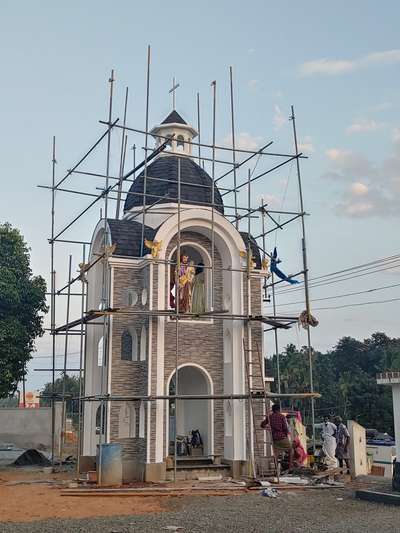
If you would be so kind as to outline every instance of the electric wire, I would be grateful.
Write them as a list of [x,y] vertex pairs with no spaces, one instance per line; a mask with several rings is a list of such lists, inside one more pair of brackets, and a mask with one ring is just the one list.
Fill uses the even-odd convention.
[[[334,306],[322,307],[313,308],[314,311],[327,310],[335,310],[352,307],[357,307],[369,305],[381,304],[394,302],[396,301],[400,301],[400,297],[398,298],[393,298],[385,300],[377,300],[365,302],[353,303],[338,306]],[[297,312],[293,311],[294,315]]]
[[[319,281],[325,278],[329,278],[340,274],[344,275],[347,273],[351,273],[357,270],[361,271],[368,270],[374,268],[383,264],[388,264],[400,260],[400,253],[395,255],[389,256],[366,263],[362,264],[336,271],[309,279],[310,282],[314,282]],[[287,290],[294,290],[297,288],[287,287],[280,291]]]
[[350,307],[356,307],[360,306],[371,305],[387,303],[398,301],[400,301],[400,296],[399,298],[395,298],[384,300],[373,301],[356,303],[343,305],[339,306],[335,306],[325,307],[315,308],[315,310],[339,309]]
[[[397,284],[388,285],[365,290],[356,292],[352,292],[338,295],[329,296],[321,298],[311,299],[312,302],[327,300],[346,297],[351,296],[357,295],[383,290],[400,286],[400,283],[395,283]],[[288,302],[280,304],[279,303],[279,307],[298,304],[303,303],[303,301],[297,301],[295,302]]]
[[[52,355],[33,354],[32,359],[39,359],[43,358],[43,359],[52,357]],[[80,351],[76,351],[78,352],[72,352],[68,353],[68,356],[73,356],[80,355]],[[64,354],[57,354],[59,355],[55,355],[55,357],[64,357]]]
[[[332,272],[330,279],[327,275],[323,276],[329,279],[313,282],[310,282],[310,288],[314,288],[329,285],[340,282],[349,280],[384,271],[389,270],[400,267],[400,262],[397,258],[397,260],[387,261],[384,264],[382,261],[381,265],[375,265],[375,267],[369,267],[360,269],[360,267],[354,267],[354,275],[344,275],[334,276]],[[277,294],[285,294],[295,292],[303,289],[302,287],[289,288],[283,288],[278,291],[277,290]],[[373,270],[377,266],[381,266],[384,268],[380,268]],[[317,279],[319,280],[322,278],[322,276]],[[312,278],[316,280],[317,278]]]

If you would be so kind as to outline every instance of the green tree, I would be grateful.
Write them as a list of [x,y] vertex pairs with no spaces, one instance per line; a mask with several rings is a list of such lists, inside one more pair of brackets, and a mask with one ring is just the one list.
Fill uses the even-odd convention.
[[23,379],[27,362],[31,359],[36,337],[43,335],[43,314],[47,312],[45,296],[46,286],[44,279],[40,276],[32,276],[29,251],[27,246],[18,230],[7,223],[0,225],[0,399],[11,395],[16,391],[18,383]]
[[[79,395],[79,378],[75,376],[71,376],[65,375],[65,393],[67,398],[70,398],[66,400],[66,412],[67,416],[72,416],[78,412],[78,400],[74,400],[71,398],[77,398]],[[44,407],[51,405],[52,384],[51,382],[46,384],[42,390],[40,402],[40,405]],[[61,378],[56,379],[54,384],[55,386],[55,393],[61,396],[63,389],[63,377],[59,377]]]
[[[393,433],[392,401],[390,388],[377,385],[376,374],[388,370],[400,370],[400,338],[391,338],[381,332],[375,332],[370,338],[360,341],[350,337],[342,337],[333,349],[325,353],[313,352],[313,363],[314,389],[322,395],[315,403],[318,421],[326,414],[339,414],[345,419],[354,419],[364,426]],[[301,392],[309,390],[309,371],[307,348],[298,349],[290,343],[280,356],[281,392]],[[309,402],[292,402],[292,407],[298,407],[309,421]],[[277,364],[275,356],[269,364],[275,378],[274,390],[277,391]]]

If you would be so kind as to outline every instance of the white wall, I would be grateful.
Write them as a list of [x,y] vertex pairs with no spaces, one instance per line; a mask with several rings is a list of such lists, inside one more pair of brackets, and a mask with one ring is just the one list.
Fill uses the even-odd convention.
[[[18,447],[26,449],[29,448],[50,449],[52,440],[52,411],[51,407],[45,407],[33,409],[27,408],[23,409],[19,408],[8,408],[0,409],[0,442],[7,443],[11,443]],[[61,425],[61,404],[56,403],[56,425],[55,429],[56,441],[56,450],[58,445]]]
[[366,429],[353,420],[348,420],[347,425],[350,435],[350,469],[352,477],[356,477],[369,474],[368,473],[366,441]]

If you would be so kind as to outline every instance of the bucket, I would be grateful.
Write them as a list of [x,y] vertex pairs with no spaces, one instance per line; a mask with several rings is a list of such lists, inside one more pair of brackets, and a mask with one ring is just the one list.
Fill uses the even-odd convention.
[[105,443],[103,444],[99,444],[97,448],[97,475],[98,485],[103,486],[122,485],[122,447],[120,443]]

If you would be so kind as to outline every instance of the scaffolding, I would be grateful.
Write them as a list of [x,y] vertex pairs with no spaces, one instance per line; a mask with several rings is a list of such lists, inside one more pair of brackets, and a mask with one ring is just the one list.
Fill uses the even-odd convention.
[[[200,129],[201,119],[200,93],[196,93],[198,142],[191,142],[192,149],[197,148],[197,155],[190,156],[204,169],[208,164],[212,186],[188,183],[181,176],[181,160],[187,155],[178,153],[177,197],[148,194],[148,184],[152,181],[168,182],[170,180],[152,176],[148,171],[151,160],[168,149],[171,138],[149,132],[151,48],[147,48],[145,128],[132,127],[127,124],[128,106],[128,87],[125,92],[122,124],[114,115],[114,70],[109,77],[108,120],[98,120],[104,131],[72,168],[60,179],[56,180],[56,137],[52,142],[52,158],[51,185],[38,185],[51,192],[50,273],[50,332],[52,338],[52,464],[56,465],[55,432],[55,401],[62,401],[62,432],[58,455],[62,461],[66,419],[66,400],[70,398],[65,389],[66,376],[71,371],[79,371],[78,422],[78,440],[77,445],[78,469],[82,446],[83,404],[92,401],[100,402],[101,428],[105,426],[106,406],[118,401],[136,402],[175,401],[175,423],[178,416],[179,400],[189,399],[226,400],[265,400],[265,394],[252,394],[250,390],[243,394],[183,395],[179,393],[179,374],[181,321],[202,318],[243,321],[249,343],[252,322],[264,323],[263,335],[273,334],[278,376],[278,393],[268,393],[268,398],[277,400],[295,398],[310,401],[313,442],[315,446],[314,419],[314,402],[318,395],[313,388],[313,355],[309,323],[306,324],[310,390],[306,393],[282,393],[280,376],[278,332],[296,326],[299,316],[277,315],[276,284],[283,282],[267,272],[269,235],[282,230],[295,221],[301,220],[302,269],[293,276],[302,276],[304,288],[304,308],[310,317],[305,219],[300,162],[305,157],[299,150],[294,109],[292,105],[290,117],[293,137],[293,152],[283,153],[270,151],[271,140],[254,150],[238,148],[236,141],[233,69],[229,66],[229,90],[231,147],[216,144],[217,81],[211,82],[212,138],[210,143],[203,142]],[[116,249],[107,240],[107,220],[111,211],[110,202],[115,202],[115,218],[120,219],[121,203],[132,194],[142,199],[142,208],[130,214],[129,220],[139,219],[142,225],[140,252],[136,258],[175,269],[175,287],[179,287],[178,276],[181,258],[182,232],[181,222],[182,202],[181,186],[209,187],[211,202],[195,202],[200,207],[205,206],[210,213],[211,235],[211,264],[203,267],[211,271],[211,306],[202,314],[187,313],[179,308],[179,298],[177,293],[175,308],[140,310],[110,306],[110,269],[108,261]],[[152,317],[168,317],[175,322],[175,394],[152,395],[150,389],[147,395],[120,396],[107,394],[108,371],[102,363],[101,389],[98,395],[87,395],[84,386],[87,353],[86,340],[89,327],[100,327],[103,332],[103,362],[109,361],[110,317],[139,316]],[[224,215],[238,231],[244,223],[247,243],[245,266],[237,271],[242,273],[247,285],[247,302],[244,314],[231,314],[225,309],[218,309],[215,302],[215,233],[214,228],[217,204],[215,194],[217,185],[224,201]],[[176,204],[178,227],[176,238],[176,260],[162,260],[144,255],[146,217],[151,210],[166,200]],[[296,167],[299,210],[291,211],[272,209],[263,201],[257,206],[252,197],[252,185],[294,162]],[[102,252],[88,263],[90,239],[82,239],[78,223],[85,214],[101,206],[100,220],[104,220]],[[66,245],[79,250],[79,276],[72,277],[72,254],[68,260],[68,280],[59,289],[56,285],[56,245]],[[56,194],[63,194],[68,198],[85,197],[89,203],[71,220],[56,230]],[[251,286],[253,253],[252,242],[261,258],[262,264],[259,275],[263,281],[263,293],[262,314],[251,314]],[[102,264],[101,309],[89,309],[87,301],[88,289],[87,273],[98,263]],[[103,146],[105,150],[105,172],[83,169],[83,164],[88,162],[93,153]],[[70,369],[68,362],[69,339],[74,336],[79,336],[79,368]],[[102,180],[102,186],[93,188],[66,188],[65,183],[75,176],[85,177],[88,183],[100,183],[90,179]],[[59,370],[56,362],[56,336],[64,336],[63,365]],[[138,171],[143,171],[143,192],[133,192],[123,187],[135,181]],[[133,146],[133,166],[128,172],[128,135],[134,135],[139,139]],[[118,143],[119,167],[114,176],[111,171],[112,149]],[[72,297],[79,297],[79,318],[70,320],[71,302]],[[63,387],[61,395],[55,391],[56,372],[62,370]],[[56,317],[57,303],[61,298],[66,317]],[[143,157],[140,163],[136,163],[136,146],[143,146]],[[158,138],[158,148],[149,148],[149,135]],[[176,480],[177,440],[175,433],[174,475]],[[240,194],[247,189],[247,198],[241,206]],[[260,226],[259,234],[252,238],[252,228]],[[179,85],[174,80],[172,93],[175,104],[175,90]],[[256,174],[260,160],[266,167]],[[71,293],[71,286],[80,285],[80,290]],[[74,231],[78,238],[73,235],[66,238],[65,233]],[[231,267],[218,267],[222,270],[236,270]],[[240,179],[247,166],[246,178]],[[273,227],[267,227],[266,220],[273,223]],[[266,309],[272,298],[272,309]],[[289,217],[281,223],[281,217]],[[147,201],[151,195],[152,204]],[[100,443],[103,436],[100,430]]]

